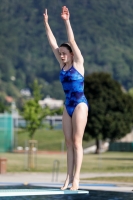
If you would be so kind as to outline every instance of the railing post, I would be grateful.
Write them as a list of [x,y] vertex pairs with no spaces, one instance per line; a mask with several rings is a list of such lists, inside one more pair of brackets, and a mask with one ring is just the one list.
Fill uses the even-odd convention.
[[[52,182],[54,182],[54,180],[57,181],[58,181],[58,179],[59,167],[60,163],[59,160],[54,160],[53,165],[52,178]],[[56,175],[56,179],[55,177]]]

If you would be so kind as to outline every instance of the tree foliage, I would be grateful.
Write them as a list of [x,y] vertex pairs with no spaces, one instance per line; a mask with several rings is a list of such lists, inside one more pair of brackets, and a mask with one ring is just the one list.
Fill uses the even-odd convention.
[[130,88],[128,92],[131,97],[133,98],[133,88]]
[[5,105],[1,102],[0,103],[0,113],[4,113],[4,112],[6,109]]
[[[43,97],[47,95],[57,98],[64,98],[64,96],[61,85],[59,82],[59,67],[57,62],[48,43],[43,24],[43,16],[44,8],[48,8],[49,22],[55,36],[56,36],[58,44],[67,41],[65,26],[60,16],[61,8],[64,4],[69,7],[71,18],[71,23],[75,34],[75,38],[80,49],[84,57],[85,63],[85,69],[86,75],[96,72],[103,71],[111,73],[114,79],[123,85],[127,90],[133,86],[133,80],[132,76],[133,72],[133,53],[132,55],[133,47],[133,0],[109,0],[111,1],[103,0],[98,1],[96,0],[69,1],[59,0],[61,1],[35,0],[22,1],[18,0],[1,0],[0,3],[0,53],[0,92],[6,91],[6,94],[16,97],[20,97],[20,89],[29,87],[36,77],[41,85],[43,85],[42,89]],[[13,75],[16,79],[14,80],[10,79]]]
[[108,139],[113,140],[118,139],[126,135],[131,130],[131,126],[133,122],[133,100],[128,94],[123,92],[121,87],[119,83],[117,81],[113,80],[109,74],[101,72],[97,73],[94,73],[85,77],[85,92],[86,96],[89,101],[90,106],[88,122],[86,128],[86,132],[98,141],[100,139],[104,139],[102,140]]
[[0,96],[0,113],[3,113],[7,111],[8,112],[10,112],[10,108],[8,104],[5,100],[5,97],[2,93]]
[[27,123],[26,126],[27,131],[28,131],[30,139],[31,137],[32,139],[34,135],[36,130],[42,126],[43,126],[43,120],[46,116],[50,114],[50,109],[48,107],[42,108],[39,104],[38,102],[41,98],[40,88],[37,81],[35,80],[33,84],[33,98],[27,101],[24,105],[23,112],[22,114]]

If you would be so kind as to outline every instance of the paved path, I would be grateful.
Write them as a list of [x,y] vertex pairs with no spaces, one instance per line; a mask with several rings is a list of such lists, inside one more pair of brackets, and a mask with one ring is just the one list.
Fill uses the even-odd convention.
[[[50,173],[43,173],[24,172],[20,173],[12,173],[0,174],[0,185],[2,185],[5,183],[22,183],[24,184],[33,183],[31,184],[35,183],[47,186],[56,186],[60,187],[65,179],[66,175],[65,173],[60,173],[58,177],[58,183],[55,179],[55,182],[52,182],[52,174]],[[92,181],[90,180],[86,181],[81,180],[80,188],[87,189],[101,190],[116,191],[120,191],[132,192],[133,188],[133,184],[123,183],[114,183],[119,187],[114,187],[112,183],[110,184],[111,186],[106,187],[107,182],[105,185],[99,181]],[[119,176],[123,176],[127,177],[128,176],[132,176],[133,178],[133,173],[92,173],[82,173],[81,175],[81,179],[84,178],[102,177]]]
[[[12,173],[0,174],[0,182],[20,182],[24,183],[35,182],[41,183],[39,182],[51,182],[52,180],[52,173],[30,172],[23,172],[21,173]],[[117,176],[115,177],[122,176],[127,177],[127,176],[131,177],[132,176],[133,178],[133,173],[102,173],[82,173],[80,177],[81,179],[86,178],[104,177],[106,177]],[[58,182],[63,182],[66,176],[66,174],[64,173],[59,173],[58,178]],[[57,178],[55,177],[54,177],[55,179]],[[91,181],[92,180],[88,181],[91,182]]]

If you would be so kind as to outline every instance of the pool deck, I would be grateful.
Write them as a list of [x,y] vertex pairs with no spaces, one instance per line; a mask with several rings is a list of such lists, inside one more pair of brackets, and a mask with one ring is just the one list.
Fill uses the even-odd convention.
[[[24,172],[20,173],[10,173],[0,174],[0,185],[9,184],[14,184],[21,183],[26,185],[29,184],[34,184],[42,186],[59,187],[61,187],[66,176],[67,175],[63,173],[59,173],[58,177],[58,181],[52,181],[52,174],[50,173],[45,173],[27,172]],[[125,192],[129,192],[133,193],[133,184],[129,183],[125,183],[107,182],[104,181],[104,182],[88,180],[81,180],[85,178],[99,177],[118,176],[133,176],[133,173],[90,173],[82,173],[81,176],[80,186],[79,189],[94,190],[114,191]]]

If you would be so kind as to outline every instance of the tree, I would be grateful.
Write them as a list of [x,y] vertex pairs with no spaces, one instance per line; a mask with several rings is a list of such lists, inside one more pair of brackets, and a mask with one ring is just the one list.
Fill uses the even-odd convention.
[[[56,38],[57,38],[59,45],[66,40],[66,32],[60,14],[60,10],[64,3],[63,0],[59,1],[33,0],[24,1],[16,0],[0,0],[0,53],[0,92],[5,92],[8,96],[12,96],[15,100],[20,97],[20,90],[24,88],[29,88],[30,83],[36,78],[43,85],[42,90],[44,96],[49,95],[54,98],[64,99],[64,95],[59,80],[59,67],[55,57],[48,43],[48,41],[45,35],[45,30],[43,24],[43,16],[44,8],[48,9],[50,25]],[[67,1],[67,5],[70,9],[70,13],[72,14],[71,21],[75,36],[82,53],[85,60],[85,70],[87,74],[98,71],[104,71],[111,73],[114,79],[120,82],[127,90],[133,86],[133,80],[132,76],[133,72],[133,58],[132,54],[133,50],[133,26],[131,25],[133,20],[133,0],[109,0],[111,1],[104,0],[100,1],[96,0],[86,0],[80,1],[74,0],[72,1]],[[12,80],[11,76],[15,76],[15,80]]]
[[5,111],[9,111],[9,109],[10,111],[9,106],[7,106],[7,104],[5,100],[5,96],[4,95],[0,93],[0,113],[4,113]]
[[0,102],[0,113],[4,113],[4,112],[6,109],[3,103]]
[[32,139],[34,134],[36,130],[42,126],[43,124],[42,122],[45,117],[50,114],[50,109],[47,107],[43,108],[39,105],[38,101],[41,99],[40,86],[39,87],[38,83],[36,79],[33,84],[33,98],[27,101],[24,105],[23,112],[22,114],[24,118],[27,122],[26,128],[29,133],[29,137]]
[[102,139],[104,140],[108,138],[111,140],[119,139],[120,138],[127,134],[131,130],[131,126],[133,122],[133,100],[128,94],[123,92],[119,83],[111,78],[111,76],[107,73],[99,72],[101,73],[94,73],[85,77],[85,94],[89,102],[90,106],[89,115],[87,124],[86,129],[87,134],[91,135],[92,137],[96,139],[96,143],[97,147],[96,153],[100,152],[99,151],[99,140]]
[[133,88],[130,88],[128,91],[129,95],[133,98]]

